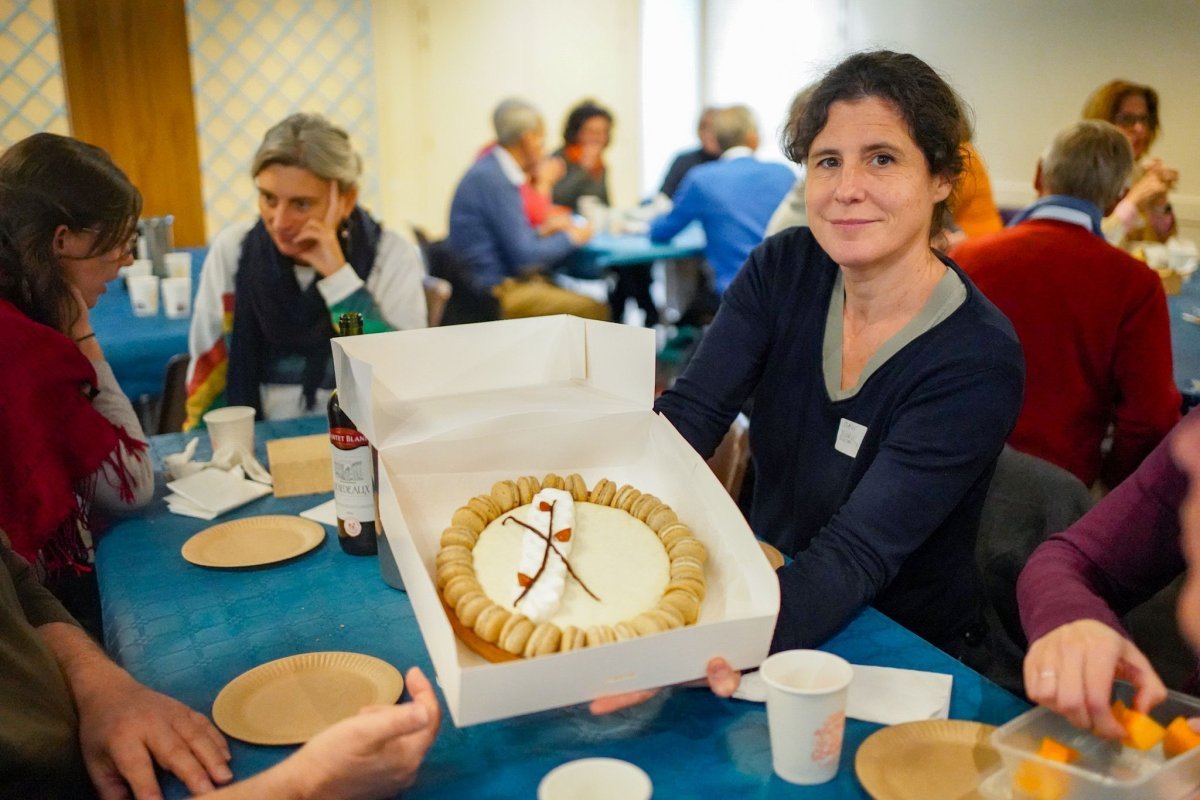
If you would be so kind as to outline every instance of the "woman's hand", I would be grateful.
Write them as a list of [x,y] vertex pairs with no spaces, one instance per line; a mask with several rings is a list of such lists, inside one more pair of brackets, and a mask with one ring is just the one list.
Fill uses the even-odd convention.
[[336,797],[350,799],[389,796],[412,785],[425,755],[435,740],[440,724],[440,708],[432,685],[419,668],[414,667],[406,674],[406,683],[413,702],[390,706],[371,706],[317,735],[293,756],[276,768],[292,786],[301,787],[296,796],[317,798]]
[[304,223],[296,237],[296,243],[304,248],[297,260],[312,267],[322,277],[328,277],[345,265],[346,260],[338,239],[338,227],[341,221],[340,208],[340,196],[336,180],[332,180],[330,186],[325,214],[319,219],[311,218]]
[[[726,698],[731,696],[740,684],[741,673],[733,669],[723,658],[717,657],[708,662],[706,670],[706,682],[715,695]],[[658,693],[659,689],[650,689],[599,698],[590,704],[589,709],[594,715],[602,715],[611,713],[646,702]]]
[[1034,642],[1025,658],[1024,675],[1026,690],[1030,699],[1061,714],[1078,727],[1091,730],[1100,736],[1113,739],[1124,737],[1125,730],[1112,715],[1110,703],[1114,678],[1128,679],[1135,687],[1134,708],[1145,713],[1166,698],[1166,688],[1144,654],[1131,642],[1111,627],[1096,620],[1085,619],[1060,626]]
[[76,305],[77,315],[68,333],[83,355],[92,361],[104,361],[104,355],[90,323],[89,309],[81,291],[73,285],[69,285],[69,289]]
[[1174,188],[1175,182],[1178,178],[1178,172],[1163,165],[1160,161],[1154,160],[1148,167],[1145,173],[1129,190],[1124,198],[1141,210],[1163,207],[1167,204],[1167,193]]

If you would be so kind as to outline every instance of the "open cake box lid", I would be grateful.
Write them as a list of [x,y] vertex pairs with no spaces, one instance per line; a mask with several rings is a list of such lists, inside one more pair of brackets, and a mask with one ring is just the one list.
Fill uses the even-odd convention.
[[647,329],[562,315],[338,338],[331,340],[340,405],[377,450],[395,444],[467,435],[506,417],[506,426],[539,427],[551,420],[564,421],[650,408],[654,389],[654,334]]

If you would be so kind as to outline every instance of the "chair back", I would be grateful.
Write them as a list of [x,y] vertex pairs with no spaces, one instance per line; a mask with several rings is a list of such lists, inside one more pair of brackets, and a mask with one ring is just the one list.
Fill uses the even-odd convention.
[[447,280],[432,276],[425,276],[423,282],[427,308],[427,323],[429,327],[436,327],[441,324],[447,304],[453,293],[452,285]]
[[738,414],[712,456],[707,461],[708,465],[736,503],[739,498],[750,456],[749,439],[749,419],[743,414]]
[[186,379],[190,358],[187,353],[173,355],[167,363],[164,376],[163,388],[159,406],[155,433],[160,434],[182,431],[186,415]]

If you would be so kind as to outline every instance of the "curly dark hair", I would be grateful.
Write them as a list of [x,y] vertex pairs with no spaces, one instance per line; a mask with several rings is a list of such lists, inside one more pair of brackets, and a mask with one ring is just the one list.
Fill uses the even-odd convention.
[[[830,70],[817,84],[806,102],[796,104],[781,136],[782,151],[795,163],[804,164],[813,141],[827,123],[830,106],[837,101],[851,101],[874,97],[888,102],[904,121],[910,135],[924,155],[930,174],[945,177],[956,185],[966,166],[961,145],[971,139],[971,124],[966,106],[960,97],[934,69],[914,55],[882,50],[854,54]],[[950,197],[934,206],[932,217],[933,231],[939,230],[951,203]]]
[[134,235],[142,206],[142,196],[104,150],[73,138],[49,133],[37,133],[11,146],[0,157],[0,298],[7,299],[30,318],[66,333],[79,315],[65,275],[54,252],[55,232],[63,225],[73,231],[87,230],[97,233],[89,257],[104,254],[125,243]]
[[566,144],[576,144],[582,126],[590,119],[596,117],[602,117],[608,120],[610,126],[614,124],[614,118],[610,111],[601,106],[592,99],[586,99],[573,108],[568,115],[563,132],[563,139]]

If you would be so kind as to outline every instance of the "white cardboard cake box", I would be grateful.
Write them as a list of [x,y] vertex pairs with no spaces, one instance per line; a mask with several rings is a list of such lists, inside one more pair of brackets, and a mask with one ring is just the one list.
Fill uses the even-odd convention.
[[[703,677],[708,659],[722,655],[736,668],[756,667],[767,654],[779,606],[779,585],[745,520],[716,477],[668,421],[653,412],[654,336],[646,329],[558,316],[334,339],[333,348],[340,403],[379,451],[381,518],[454,722],[465,726],[587,701],[604,695],[663,686]],[[496,480],[579,472],[591,487],[602,477],[652,493],[670,504],[708,548],[707,593],[697,625],[601,647],[492,664],[466,648],[454,634],[437,593],[434,564],[442,533],[454,511],[474,495],[487,493]]]

